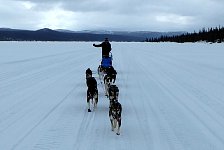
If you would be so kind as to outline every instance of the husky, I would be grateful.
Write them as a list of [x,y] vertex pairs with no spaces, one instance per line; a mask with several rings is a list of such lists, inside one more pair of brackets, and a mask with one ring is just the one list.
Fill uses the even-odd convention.
[[112,82],[111,83],[111,78],[107,73],[104,77],[105,93],[105,96],[109,97],[109,88]]
[[96,79],[93,77],[89,77],[86,79],[87,87],[88,87],[87,92],[87,100],[88,108],[88,112],[91,112],[90,105],[90,100],[92,100],[93,108],[96,109],[98,101],[98,92]]
[[91,112],[90,105],[90,99],[93,105],[94,111],[97,107],[98,99],[98,90],[99,89],[95,88],[94,89],[88,88],[87,93],[87,100],[88,108],[88,112]]
[[89,67],[86,71],[86,79],[90,77],[92,77],[92,72]]
[[115,85],[110,85],[108,90],[110,103],[109,106],[109,108],[114,100],[118,101],[119,90],[117,86]]
[[119,135],[120,135],[121,119],[122,107],[120,103],[116,100],[113,100],[109,108],[109,116],[111,124],[111,129],[113,132],[116,128],[116,134]]
[[116,79],[116,75],[117,73],[115,69],[114,70],[113,66],[111,66],[107,69],[106,74],[104,77],[105,90],[105,94],[108,98],[109,94],[109,89],[110,85],[114,84]]
[[116,79],[116,77],[117,73],[113,66],[111,66],[106,70],[106,74],[110,77],[110,82],[111,82],[115,83]]

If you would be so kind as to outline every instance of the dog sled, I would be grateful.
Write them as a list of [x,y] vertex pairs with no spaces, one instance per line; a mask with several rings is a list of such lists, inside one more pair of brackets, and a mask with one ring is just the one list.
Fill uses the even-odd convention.
[[103,57],[101,61],[101,63],[98,68],[98,74],[102,73],[105,74],[106,73],[108,68],[111,67],[112,67],[112,61],[113,59],[112,54],[111,52],[109,57]]

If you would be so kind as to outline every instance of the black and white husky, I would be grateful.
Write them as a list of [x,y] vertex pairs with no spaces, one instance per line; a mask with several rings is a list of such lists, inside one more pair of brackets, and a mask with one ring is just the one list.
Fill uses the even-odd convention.
[[98,89],[96,88],[88,88],[87,91],[87,100],[88,108],[88,112],[91,112],[90,105],[90,100],[91,102],[93,105],[93,107],[94,111],[97,107],[98,99]]
[[113,101],[116,100],[118,101],[119,90],[117,86],[115,85],[110,85],[108,91],[110,103],[109,107],[110,107]]
[[95,109],[97,107],[98,99],[98,95],[97,82],[95,78],[93,77],[90,77],[86,78],[86,83],[88,88],[87,91],[87,100],[88,108],[88,112],[91,112],[90,105],[90,100],[92,100],[93,108]]
[[106,95],[108,98],[109,94],[109,88],[111,84],[112,83],[111,78],[110,76],[106,74],[104,77],[105,93],[105,97]]
[[90,77],[92,77],[92,72],[89,67],[86,71],[86,79]]
[[111,104],[109,108],[109,116],[111,124],[111,129],[113,132],[116,128],[116,134],[119,135],[120,135],[121,119],[122,107],[120,103],[116,100],[114,100]]
[[108,69],[107,67],[106,74],[110,81],[112,84],[112,82],[115,83],[116,79],[117,72],[116,71],[113,66],[110,66]]

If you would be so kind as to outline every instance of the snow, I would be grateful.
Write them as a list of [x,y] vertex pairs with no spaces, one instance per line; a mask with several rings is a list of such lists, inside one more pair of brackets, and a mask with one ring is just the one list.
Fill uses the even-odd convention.
[[[121,135],[116,135],[111,129],[108,114],[109,101],[104,95],[103,86],[100,82],[96,70],[100,62],[101,52],[99,48],[94,48],[90,42],[0,42],[0,150],[7,150],[121,150],[224,150],[224,58],[223,44],[189,43],[182,44],[170,43],[120,43],[112,42],[113,52],[113,66],[118,72],[116,84],[119,88],[119,100],[123,107],[121,131]],[[88,67],[92,69],[98,82],[99,96],[99,101],[97,110],[90,113],[87,111],[86,94],[85,71]]]

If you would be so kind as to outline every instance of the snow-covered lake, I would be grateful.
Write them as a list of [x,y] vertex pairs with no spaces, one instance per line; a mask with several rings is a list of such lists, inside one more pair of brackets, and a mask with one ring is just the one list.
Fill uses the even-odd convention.
[[100,48],[94,48],[90,42],[0,42],[0,150],[138,150],[224,150],[224,44],[188,43],[184,44],[168,43],[118,43],[112,42],[113,64],[118,73],[116,84],[120,89],[119,100],[123,107],[121,133],[120,137],[111,131],[110,123],[108,115],[109,100],[104,95],[104,89],[96,73],[94,75],[98,81],[99,101],[97,110],[91,113],[87,112],[86,94],[85,71],[89,66],[95,72],[100,63],[101,53]]

